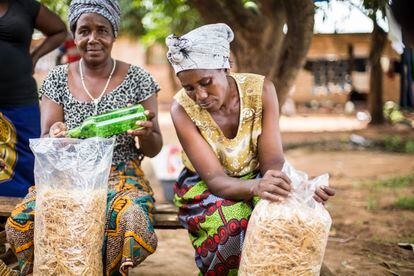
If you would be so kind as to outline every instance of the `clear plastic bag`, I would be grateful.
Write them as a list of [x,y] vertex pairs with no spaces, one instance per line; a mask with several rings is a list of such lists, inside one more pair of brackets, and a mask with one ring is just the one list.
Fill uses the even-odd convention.
[[261,199],[254,209],[250,218],[242,253],[239,275],[319,275],[332,221],[330,215],[323,205],[315,201],[313,197],[316,187],[323,185],[328,186],[329,176],[325,174],[310,180],[306,174],[296,170],[286,161],[282,170],[292,181],[293,190],[290,197],[280,203],[266,201]]
[[34,244],[35,255],[34,262],[34,275],[103,275],[102,254],[102,247],[104,236],[107,190],[107,186],[115,141],[114,139],[94,138],[84,140],[59,138],[30,139],[30,146],[35,156],[36,210]]

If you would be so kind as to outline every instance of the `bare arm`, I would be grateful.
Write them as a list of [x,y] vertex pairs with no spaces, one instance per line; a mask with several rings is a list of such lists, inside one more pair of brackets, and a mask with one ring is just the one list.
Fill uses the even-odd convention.
[[212,193],[224,198],[238,200],[245,200],[252,197],[252,187],[260,180],[241,180],[237,178],[233,178],[226,175],[220,163],[211,148],[198,131],[196,127],[182,107],[178,103],[174,101],[171,110],[171,115],[177,135],[184,150],[198,174],[206,183]]
[[268,170],[275,170],[279,171],[283,168],[284,160],[283,151],[279,126],[279,105],[275,88],[272,82],[266,79],[265,78],[262,99],[263,107],[262,116],[262,132],[259,138],[258,145],[259,160],[261,172],[263,176]]
[[33,65],[34,69],[39,58],[50,52],[62,44],[65,39],[67,34],[66,27],[63,21],[58,16],[43,5],[41,5],[40,9],[35,22],[35,28],[42,32],[46,37],[44,41],[31,53]]
[[133,130],[128,131],[128,134],[135,136],[138,136],[139,144],[141,150],[144,155],[149,157],[153,157],[159,153],[162,147],[163,142],[161,132],[159,127],[158,118],[158,110],[157,95],[155,94],[150,97],[141,103],[145,109],[146,114],[148,118],[148,121],[138,122],[139,125],[143,127],[143,129]]
[[63,122],[64,120],[63,108],[58,104],[51,100],[45,96],[42,96],[41,105],[41,136],[44,137],[50,136],[55,137],[61,137],[66,135],[66,127]]

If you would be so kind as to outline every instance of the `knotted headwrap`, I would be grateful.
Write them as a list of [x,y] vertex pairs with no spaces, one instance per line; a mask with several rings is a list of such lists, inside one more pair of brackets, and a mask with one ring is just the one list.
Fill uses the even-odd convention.
[[230,68],[230,42],[233,40],[234,36],[233,32],[230,27],[222,23],[205,25],[195,29],[180,37],[173,34],[166,38],[166,44],[168,47],[167,57],[174,69],[176,74],[182,71],[192,69],[213,69]]
[[68,20],[70,27],[71,31],[74,32],[76,23],[79,18],[82,14],[89,13],[95,13],[100,15],[106,18],[111,24],[114,32],[114,36],[117,37],[119,29],[121,12],[119,4],[117,0],[73,0],[70,4],[68,14]]

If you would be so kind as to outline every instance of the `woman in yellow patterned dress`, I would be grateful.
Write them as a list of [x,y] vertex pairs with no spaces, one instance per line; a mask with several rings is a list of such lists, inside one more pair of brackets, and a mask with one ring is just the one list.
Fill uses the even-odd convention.
[[[249,217],[257,199],[261,198],[273,201],[277,201],[289,195],[291,189],[290,180],[281,170],[284,163],[283,151],[278,123],[279,116],[277,95],[273,83],[261,75],[229,72],[230,65],[229,60],[230,53],[229,44],[233,38],[233,31],[226,24],[213,24],[200,27],[181,37],[170,35],[166,41],[169,51],[167,56],[184,88],[175,95],[171,110],[171,114],[178,137],[184,149],[183,160],[185,166],[175,186],[175,203],[180,209],[180,221],[189,232],[191,241],[196,251],[195,256],[196,263],[202,275],[237,275],[241,250]],[[315,199],[323,203],[334,193],[331,189],[323,187],[315,192]]]

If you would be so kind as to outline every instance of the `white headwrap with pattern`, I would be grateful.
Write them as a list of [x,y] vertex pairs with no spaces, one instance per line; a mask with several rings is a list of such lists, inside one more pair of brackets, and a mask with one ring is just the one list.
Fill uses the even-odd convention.
[[192,69],[213,69],[230,68],[230,43],[234,38],[234,34],[230,27],[223,23],[219,23],[201,26],[180,37],[173,34],[166,38],[166,44],[168,48],[167,58],[173,67],[176,74],[182,71]]
[[68,20],[71,31],[74,32],[75,26],[77,21],[82,14],[89,13],[95,13],[100,15],[106,18],[111,24],[114,32],[114,36],[117,37],[119,31],[120,19],[121,13],[119,4],[117,0],[73,0],[70,4],[68,14]]

